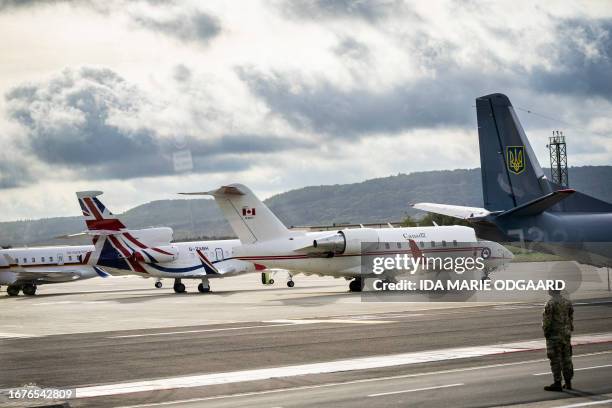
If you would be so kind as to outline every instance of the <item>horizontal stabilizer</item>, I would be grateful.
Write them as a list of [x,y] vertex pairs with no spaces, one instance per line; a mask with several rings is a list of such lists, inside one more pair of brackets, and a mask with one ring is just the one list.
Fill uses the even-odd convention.
[[563,190],[559,190],[548,194],[499,214],[499,217],[505,217],[510,215],[515,216],[530,216],[539,214],[549,209],[561,201],[575,193],[575,190],[571,189],[565,189]]
[[242,191],[238,186],[222,186],[220,188],[206,192],[179,193],[179,194],[184,195],[204,195],[214,196],[237,195],[244,195],[247,193]]
[[482,218],[492,213],[483,208],[472,207],[451,205],[431,203],[418,203],[411,206],[414,208],[432,213],[439,214],[456,218],[469,220],[476,218]]

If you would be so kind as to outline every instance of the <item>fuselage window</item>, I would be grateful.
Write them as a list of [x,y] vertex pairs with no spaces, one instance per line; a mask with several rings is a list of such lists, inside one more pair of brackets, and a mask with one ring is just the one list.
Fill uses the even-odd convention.
[[431,247],[434,248],[435,248],[436,244],[435,246],[435,241],[431,241]]
[[442,246],[445,247],[446,247],[446,241],[444,240],[442,240]]
[[45,257],[41,257],[41,262],[45,262]]
[[403,246],[402,245],[399,241],[397,244],[397,248],[399,249]]
[[385,243],[385,247],[386,249],[390,249],[390,244],[389,243]]
[[69,261],[72,261],[72,257],[70,254],[68,257]]
[[453,246],[456,247],[458,246],[458,244],[456,240],[453,240]]
[[32,263],[35,263],[36,261],[34,257],[32,259]]
[[50,257],[49,260],[51,262],[53,262],[53,257]]
[[23,258],[23,263],[27,263],[27,258]]
[[423,248],[425,247],[425,243],[422,241],[420,241],[419,244],[420,247]]

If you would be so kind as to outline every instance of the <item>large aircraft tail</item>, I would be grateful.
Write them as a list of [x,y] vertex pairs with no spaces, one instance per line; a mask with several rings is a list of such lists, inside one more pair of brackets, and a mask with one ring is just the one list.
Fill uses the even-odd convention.
[[532,149],[516,114],[508,97],[502,94],[493,94],[476,98],[477,115],[480,151],[484,207],[490,211],[504,211],[527,203],[553,191]]
[[[571,193],[564,187],[555,184],[547,179],[533,151],[510,101],[507,96],[498,93],[480,97],[476,99],[484,207],[491,212],[501,211],[516,215],[533,213],[546,210],[574,212],[612,212],[612,204],[606,202],[576,191]],[[510,210],[520,208],[520,212],[510,212]]]
[[271,240],[291,236],[290,232],[285,226],[255,194],[246,186],[239,184],[232,184],[227,186],[223,186],[215,190],[203,193],[182,193],[186,195],[212,195],[229,223],[231,227],[242,243],[249,244],[257,242]]
[[108,209],[97,197],[103,193],[99,191],[76,192],[80,204],[89,234],[95,247],[94,251],[86,254],[83,260],[84,263],[96,266],[109,267],[142,273],[147,273],[140,263],[150,264],[168,262],[177,258],[177,251],[170,246],[173,232],[171,228],[151,228],[139,230],[130,230],[114,215]]

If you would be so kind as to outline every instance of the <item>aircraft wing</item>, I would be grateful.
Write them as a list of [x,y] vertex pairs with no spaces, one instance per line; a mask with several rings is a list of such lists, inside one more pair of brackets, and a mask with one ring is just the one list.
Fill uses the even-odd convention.
[[24,269],[14,272],[16,282],[22,281],[53,282],[67,282],[80,279],[82,277],[81,273],[77,270],[51,271],[44,270],[30,271]]
[[425,211],[467,220],[478,218],[482,218],[488,216],[491,212],[483,208],[451,205],[431,203],[417,203],[412,205],[413,208],[419,209]]

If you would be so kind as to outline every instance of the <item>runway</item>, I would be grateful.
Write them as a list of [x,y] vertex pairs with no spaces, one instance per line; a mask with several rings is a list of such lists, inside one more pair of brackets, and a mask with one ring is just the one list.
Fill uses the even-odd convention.
[[[400,303],[362,303],[359,295],[346,292],[346,282],[327,278],[297,277],[295,289],[286,288],[280,276],[275,287],[261,287],[256,275],[213,282],[216,293],[176,295],[169,289],[153,290],[151,281],[133,278],[102,279],[48,287],[34,298],[0,298],[0,389],[33,383],[42,388],[58,387],[76,389],[78,398],[69,400],[70,406],[209,406],[213,407],[248,406],[428,406],[558,406],[590,403],[582,406],[612,406],[612,300],[605,290],[589,287],[575,303],[575,391],[552,394],[541,389],[552,381],[541,337],[541,304]],[[31,402],[4,399],[6,406],[31,406]]]

